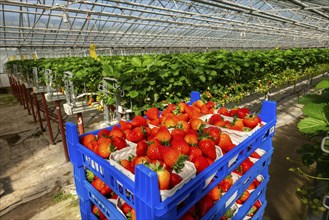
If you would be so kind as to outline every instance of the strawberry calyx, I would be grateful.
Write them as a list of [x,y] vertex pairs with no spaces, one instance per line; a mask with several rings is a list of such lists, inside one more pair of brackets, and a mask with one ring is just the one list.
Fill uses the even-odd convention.
[[180,173],[182,169],[183,169],[185,165],[184,162],[190,158],[186,155],[181,155],[177,161],[175,163],[173,167],[173,169],[176,173]]

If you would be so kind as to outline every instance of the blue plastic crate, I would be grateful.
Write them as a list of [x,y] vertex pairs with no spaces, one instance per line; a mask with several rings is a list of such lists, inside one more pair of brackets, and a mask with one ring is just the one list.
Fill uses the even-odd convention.
[[[257,200],[264,197],[266,193],[266,190],[268,179],[267,177],[267,181],[263,181],[251,194],[247,201],[240,207],[237,213],[232,219],[233,220],[240,220],[244,218]],[[264,208],[265,208],[266,204],[266,203],[261,206]],[[258,213],[261,214],[261,213],[262,212]]]
[[[260,174],[265,178],[261,183],[266,185],[269,179],[268,170],[268,166],[271,161],[271,157],[273,153],[273,148],[271,144],[271,141],[267,141],[262,148],[267,151],[244,175],[238,179],[236,183],[232,185],[230,189],[221,198],[207,213],[202,219],[218,219],[222,217],[226,212],[229,208],[240,196],[248,187],[256,177]],[[211,184],[210,187],[213,188],[217,184]]]
[[[135,209],[138,219],[166,219],[170,218],[177,219],[181,217],[184,213],[210,191],[213,186],[221,181],[256,149],[273,136],[276,121],[275,112],[275,102],[264,101],[260,116],[267,124],[253,134],[202,172],[176,192],[175,195],[169,198],[164,201],[160,201],[160,195],[158,186],[156,173],[143,165],[136,166],[135,175],[135,182],[132,181],[109,163],[108,161],[103,159],[79,143],[79,137],[76,125],[70,122],[66,123],[67,139],[71,161],[74,166],[75,176],[80,181],[77,185],[77,191],[82,198],[88,198],[82,191],[86,190],[80,183],[85,178],[82,174],[81,168],[85,167],[93,172],[103,181],[116,193]],[[213,183],[204,188],[205,180],[216,173],[216,178]],[[229,160],[238,155],[236,162],[229,166]],[[88,133],[96,134],[99,130]],[[183,204],[181,198],[185,198]]]

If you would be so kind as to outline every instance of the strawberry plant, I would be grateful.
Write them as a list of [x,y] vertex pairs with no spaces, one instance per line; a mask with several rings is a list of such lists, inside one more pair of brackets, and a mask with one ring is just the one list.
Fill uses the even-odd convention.
[[[294,171],[308,178],[308,179],[301,188],[297,188],[297,192],[300,197],[302,202],[310,207],[314,214],[318,214],[326,210],[325,209],[320,202],[323,196],[329,193],[329,172],[328,168],[329,166],[328,153],[323,152],[320,146],[320,140],[327,136],[329,131],[329,79],[325,79],[316,85],[318,92],[317,94],[312,94],[304,96],[299,102],[304,105],[303,108],[304,118],[300,120],[297,126],[300,132],[310,137],[313,142],[312,144],[306,144],[300,147],[297,152],[301,155],[301,162],[296,162],[301,165],[290,169],[290,171]],[[305,167],[311,168],[311,172],[304,171]],[[328,149],[329,143],[324,142]]]

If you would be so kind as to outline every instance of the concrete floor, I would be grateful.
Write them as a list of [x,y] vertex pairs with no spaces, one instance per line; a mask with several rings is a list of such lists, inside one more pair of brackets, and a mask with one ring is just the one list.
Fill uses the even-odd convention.
[[[0,220],[15,219],[80,219],[79,209],[74,189],[72,167],[70,163],[65,163],[63,150],[61,142],[50,146],[46,132],[33,136],[34,132],[38,130],[38,125],[33,122],[32,116],[28,116],[27,111],[10,95],[0,94],[0,144],[1,166],[0,181],[11,183],[11,189],[7,187],[7,191],[0,199]],[[288,171],[293,164],[285,159],[288,155],[291,159],[297,157],[296,150],[300,145],[307,142],[306,138],[299,134],[296,127],[296,122],[302,113],[295,98],[277,107],[278,122],[275,136],[273,140],[275,149],[272,161],[269,168],[271,177],[267,189],[267,198],[268,204],[264,216],[264,220],[285,220],[306,219],[306,207],[302,206],[295,193],[296,188],[302,184],[303,179],[296,174]]]

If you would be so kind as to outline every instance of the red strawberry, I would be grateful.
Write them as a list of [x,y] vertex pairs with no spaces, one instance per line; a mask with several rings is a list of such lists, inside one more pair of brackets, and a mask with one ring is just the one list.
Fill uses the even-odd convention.
[[98,133],[97,135],[98,139],[102,137],[109,137],[110,135],[110,131],[107,129],[101,129]]
[[217,186],[215,186],[210,192],[209,190],[208,196],[215,202],[220,199],[221,195],[221,191],[219,187]]
[[121,207],[122,210],[125,215],[127,215],[130,211],[131,213],[132,208],[128,203],[124,203]]
[[250,114],[246,116],[243,120],[243,124],[247,127],[251,128],[252,129],[256,127],[258,125],[259,121],[258,116],[255,114]]
[[131,130],[132,128],[132,126],[130,122],[125,122],[127,121],[120,120],[119,125],[120,125],[120,129],[123,130]]
[[205,157],[201,156],[195,156],[197,157],[192,157],[194,158],[190,161],[195,165],[197,172],[197,174],[201,172],[209,166],[209,162],[208,161]]
[[196,134],[189,133],[191,134],[186,134],[184,138],[184,139],[188,144],[192,146],[196,146],[198,143],[198,135]]
[[253,165],[253,163],[249,160],[251,159],[247,158],[241,163],[241,166],[240,164],[243,173],[246,173]]
[[209,139],[204,139],[200,141],[199,141],[198,145],[199,147],[202,151],[202,152],[205,156],[211,158],[209,159],[215,160],[216,158],[216,153],[215,142],[213,140]]
[[123,132],[118,126],[114,125],[110,133],[110,136],[115,137],[125,138],[125,134]]
[[169,144],[171,139],[171,135],[169,131],[165,126],[161,126],[159,129],[157,135],[156,133],[156,137],[162,144],[167,145]]
[[156,141],[150,141],[150,144],[147,150],[147,155],[150,159],[155,160],[162,160],[162,155],[160,149],[161,145]]
[[137,143],[145,138],[144,137],[143,131],[141,127],[136,127],[132,130],[127,130],[126,133],[126,139],[132,142]]
[[129,159],[130,160],[124,159],[120,161],[120,165],[132,173],[134,173],[134,165],[132,163],[130,157]]
[[126,142],[123,138],[119,137],[113,137],[112,140],[113,140],[112,144],[118,149],[116,150],[120,150],[128,146]]
[[183,178],[179,175],[175,173],[171,173],[170,179],[171,178],[170,184],[170,188],[173,188],[183,180]]
[[209,134],[210,137],[214,140],[215,144],[218,144],[220,140],[220,138],[221,130],[219,128],[215,127],[209,127],[204,129],[204,133]]
[[169,167],[174,169],[178,174],[183,167],[184,167],[184,163],[188,158],[188,156],[184,155],[182,155],[180,151],[174,148],[170,147],[164,147],[164,146],[160,148],[160,152],[161,152],[164,163]]
[[229,116],[229,112],[227,108],[225,107],[221,107],[218,111],[218,113],[225,116]]
[[212,101],[210,101],[206,103],[207,107],[210,109],[215,107],[215,103]]
[[103,158],[108,159],[109,157],[111,152],[113,152],[117,150],[115,146],[111,144],[105,143],[103,143],[98,145],[96,153]]
[[137,116],[134,117],[131,122],[131,125],[134,127],[146,126],[147,125],[146,123],[146,119],[142,116],[137,115]]
[[184,130],[176,128],[177,129],[175,129],[171,131],[171,135],[173,140],[178,139],[184,139],[184,138],[186,134],[186,132]]
[[248,199],[250,195],[249,191],[245,190],[243,193],[236,202],[236,203],[241,204],[242,204]]
[[136,156],[133,160],[132,162],[135,166],[139,164],[146,164],[150,163],[150,159],[146,156]]
[[197,204],[198,209],[199,207],[201,217],[203,216],[213,207],[214,203],[212,199],[207,195],[201,199]]
[[208,123],[212,125],[213,125],[217,122],[219,121],[223,121],[223,118],[219,115],[221,114],[213,114],[209,119]]
[[203,123],[203,121],[201,119],[197,118],[191,118],[189,122],[192,129],[196,131],[198,131],[200,127]]
[[257,200],[254,205],[255,206],[258,208],[262,207],[261,206],[261,204],[260,200]]
[[246,116],[247,115],[251,113],[249,109],[247,108],[240,108],[236,111],[236,115],[241,119],[245,118]]
[[235,146],[232,141],[229,135],[225,133],[221,133],[220,137],[220,141],[219,141],[218,145],[225,153],[229,151],[235,147]]
[[92,212],[95,216],[100,217],[100,212],[101,212],[97,206],[93,205],[92,210]]
[[96,141],[96,136],[93,134],[88,134],[86,135],[81,138],[80,139],[80,143],[85,146],[89,145],[91,142]]
[[160,119],[155,119],[150,121],[147,123],[155,126],[158,126],[160,123]]
[[138,142],[136,148],[136,155],[139,156],[146,156],[147,151],[148,149],[148,145],[146,141],[142,140],[143,141]]
[[100,191],[102,195],[106,196],[111,194],[112,190],[110,187],[105,184],[104,183],[104,187],[100,190],[102,191]]
[[236,115],[236,113],[238,109],[237,107],[234,108],[229,111],[229,116],[231,117],[235,117]]
[[179,120],[180,121],[186,121],[186,123],[189,119],[189,115],[186,113],[180,113],[182,114],[178,114],[177,117]]
[[261,157],[255,150],[250,156],[257,159],[261,158]]
[[181,153],[182,154],[189,155],[190,151],[190,145],[183,139],[176,139],[171,142],[171,147],[172,147],[180,151]]
[[146,113],[146,116],[149,118],[147,119],[153,120],[158,119],[159,111],[157,108],[153,107],[149,109],[148,109]]
[[191,146],[189,155],[190,161],[192,161],[194,157],[201,156],[202,156],[202,151],[199,147]]

